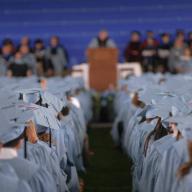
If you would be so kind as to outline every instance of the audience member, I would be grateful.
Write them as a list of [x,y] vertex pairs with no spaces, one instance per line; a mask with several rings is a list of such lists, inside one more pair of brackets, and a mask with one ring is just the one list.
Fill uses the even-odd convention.
[[158,62],[157,63],[157,71],[160,72],[164,73],[164,72],[168,71],[168,60],[170,53],[171,46],[170,35],[167,33],[163,33],[161,36],[161,42],[157,49]]
[[159,44],[159,43],[155,37],[155,35],[153,31],[149,30],[146,32],[146,38],[143,43],[143,47],[145,47],[147,44],[148,38],[154,39],[153,40],[153,46],[157,47]]
[[98,35],[99,36],[95,38],[90,42],[89,47],[90,48],[97,48],[101,47],[106,48],[115,48],[116,46],[114,42],[109,36],[108,32],[105,30],[101,30]]
[[29,47],[29,48],[31,52],[30,38],[27,36],[23,36],[20,41],[19,47],[18,48],[22,47],[20,46],[25,46]]
[[[16,47],[12,40],[8,38],[3,40],[1,49],[0,54],[0,76],[8,74],[10,76],[14,75],[19,76],[23,76],[35,74],[41,76],[51,77],[55,75],[62,75],[64,71],[69,60],[68,55],[66,49],[62,45],[58,36],[52,36],[50,39],[50,43],[48,47],[46,47],[42,39],[35,39],[34,44],[33,49],[32,49],[30,40],[28,36],[24,36],[21,40],[18,47],[17,52],[15,48]],[[146,32],[146,37],[143,42],[142,39],[141,32],[135,31],[131,32],[130,40],[127,45],[124,52],[125,62],[140,62],[144,72],[158,72],[163,73],[167,72],[176,73],[180,72],[184,72],[187,70],[185,68],[181,69],[183,67],[188,65],[182,65],[184,59],[186,63],[185,57],[184,50],[189,53],[189,50],[192,54],[192,32],[189,32],[185,38],[185,32],[182,30],[177,30],[176,32],[175,39],[171,40],[171,35],[167,33],[163,33],[160,35],[160,39],[158,42],[159,37],[155,35],[153,31],[150,30]],[[101,30],[97,36],[89,43],[89,48],[96,48],[100,47],[107,48],[113,48],[117,47],[113,40],[110,38],[109,33],[105,30]],[[17,73],[19,68],[22,68],[22,72]],[[185,50],[187,46],[189,49]]]
[[30,51],[29,46],[25,45],[21,45],[20,49],[19,50],[21,54],[21,59],[22,63],[25,63],[28,67],[28,68],[32,70],[33,74],[37,73],[36,72],[36,62],[35,57]]
[[154,72],[156,69],[156,62],[157,54],[156,47],[157,49],[155,41],[152,37],[148,37],[142,47],[142,63],[143,71],[146,72]]
[[14,46],[12,40],[8,39],[6,39],[3,41],[2,50],[1,48],[0,64],[0,75],[6,75],[7,67],[11,64],[9,63],[13,60]]
[[42,39],[36,39],[34,44],[33,53],[35,57],[36,61],[36,65],[37,75],[41,76],[44,75],[47,70],[47,68],[45,56],[45,47]]
[[57,75],[62,75],[64,69],[65,69],[68,62],[68,58],[67,51],[61,46],[59,37],[55,36],[52,36],[50,40],[50,45],[46,50],[46,59],[50,61],[52,63],[54,72]]
[[127,46],[125,50],[124,56],[125,54],[125,60],[128,62],[141,62],[141,36],[139,32],[137,31],[135,31],[131,33],[130,41]]
[[8,66],[7,75],[10,77],[14,76],[17,77],[23,77],[32,75],[32,72],[27,64],[22,58],[22,56],[21,52],[17,51],[13,59],[13,62]]
[[169,59],[168,66],[169,64],[169,71],[175,73],[176,71],[177,66],[178,66],[180,61],[180,57],[182,56],[184,49],[186,46],[184,42],[184,40],[183,36],[179,35],[175,40],[174,45],[171,49]]
[[184,50],[182,55],[180,56],[178,65],[176,67],[176,72],[179,73],[191,73],[192,71],[192,57],[190,49],[187,46]]

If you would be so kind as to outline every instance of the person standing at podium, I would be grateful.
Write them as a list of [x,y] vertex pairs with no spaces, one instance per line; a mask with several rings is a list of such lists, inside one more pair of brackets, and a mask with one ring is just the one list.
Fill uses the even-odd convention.
[[88,47],[91,48],[116,48],[116,44],[115,43],[109,36],[108,32],[105,30],[101,30],[96,38],[92,39]]

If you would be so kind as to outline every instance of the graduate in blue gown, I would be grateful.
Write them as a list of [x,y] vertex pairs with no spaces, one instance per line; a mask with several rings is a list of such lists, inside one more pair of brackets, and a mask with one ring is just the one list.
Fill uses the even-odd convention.
[[25,134],[25,125],[17,124],[10,121],[11,117],[9,117],[9,114],[6,114],[1,111],[1,121],[0,138],[0,142],[1,142],[3,146],[3,150],[0,151],[0,164],[3,165],[8,164],[13,168],[19,179],[26,181],[29,185],[32,190],[32,191],[41,192],[43,191],[48,192],[48,191],[52,192],[57,190],[56,188],[56,184],[51,175],[44,169],[39,166],[34,164],[29,161],[19,157],[18,155],[18,151],[22,144],[23,139]]
[[163,155],[163,153],[167,150],[176,142],[176,138],[173,133],[169,135],[165,136],[158,140],[153,142],[150,152],[148,153],[147,154],[144,160],[143,165],[142,175],[140,181],[140,191],[144,190],[143,189],[143,186],[145,186],[145,190],[149,192],[153,192],[155,186],[159,171],[160,171],[160,166],[159,162],[161,162]]
[[[179,191],[186,192],[191,192],[192,186],[192,169],[191,171],[192,165],[192,140],[190,139],[187,144],[188,150],[188,157],[189,161],[182,164],[179,168],[177,173],[177,177],[176,181],[173,186],[172,189],[172,191],[179,192]],[[192,132],[190,133],[191,135],[192,133]]]
[[32,122],[30,122],[30,126],[27,127],[26,131],[26,135],[28,139],[27,146],[27,158],[28,160],[45,168],[53,177],[57,185],[57,191],[59,192],[63,192],[68,191],[68,189],[66,183],[67,176],[64,172],[60,167],[60,163],[57,155],[54,149],[55,148],[50,148],[48,143],[44,142],[40,140],[39,139],[36,133],[36,129],[34,123]]
[[[177,117],[171,119],[172,124],[173,123],[178,123],[177,128],[179,130],[180,134],[178,138],[178,141],[173,144],[172,147],[167,150],[163,155],[162,162],[161,160],[160,170],[155,187],[155,192],[164,191],[174,191],[174,189],[176,189],[179,184],[178,180],[177,173],[179,169],[184,163],[189,162],[188,147],[188,140],[191,140],[192,136],[192,131],[190,121],[191,123],[192,118],[191,117],[187,118],[188,117],[181,118],[182,120],[183,121],[179,122],[179,118]],[[189,124],[184,124],[188,122],[189,120]],[[164,185],[161,185],[163,181]]]
[[70,121],[67,122],[65,116],[69,116],[69,108],[67,107],[67,103],[65,103],[55,96],[47,92],[43,92],[43,101],[47,103],[50,110],[52,110],[53,114],[58,120],[60,122],[60,126],[58,130],[53,130],[53,138],[55,139],[56,143],[56,147],[57,153],[60,158],[61,164],[62,169],[66,172],[67,176],[67,184],[70,191],[74,191],[74,192],[79,190],[79,184],[76,167],[75,166],[75,162],[73,158],[73,154],[75,150],[75,149],[78,145],[75,146],[76,143],[74,142],[75,140],[73,133],[70,126]]
[[29,186],[26,181],[19,179],[13,168],[9,165],[7,164],[0,164],[0,188],[1,192],[32,192],[31,188]]

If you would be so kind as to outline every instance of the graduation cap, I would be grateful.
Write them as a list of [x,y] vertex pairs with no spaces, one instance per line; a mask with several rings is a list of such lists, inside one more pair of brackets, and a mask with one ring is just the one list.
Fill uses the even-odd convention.
[[167,97],[162,99],[158,104],[159,105],[164,105],[167,109],[168,107],[170,111],[172,115],[173,116],[180,115],[180,116],[185,114],[186,115],[190,113],[191,111],[190,107],[179,97],[177,96],[173,97]]
[[0,107],[3,107],[8,106],[14,104],[18,101],[18,98],[16,93],[9,90],[3,90],[5,89],[1,90],[0,91]]
[[148,91],[142,91],[140,92],[139,93],[139,100],[140,100],[146,104],[155,104],[160,101],[163,97],[162,95],[158,95],[153,93],[154,92]]
[[137,116],[140,117],[146,117],[147,110],[148,112],[151,108],[152,109],[153,106],[151,105],[146,105],[142,110]]
[[162,121],[163,120],[166,119],[170,116],[170,112],[171,112],[169,107],[165,106],[161,106],[163,105],[159,106],[155,106],[146,112],[146,118],[151,118],[160,117]]
[[27,118],[26,121],[24,115],[20,120],[20,121],[10,119],[10,116],[2,110],[0,110],[1,127],[0,128],[0,143],[4,144],[17,138],[24,132],[26,124]]
[[42,98],[44,102],[48,104],[48,108],[52,108],[54,112],[55,111],[57,113],[61,111],[63,107],[67,105],[67,104],[66,100],[65,102],[60,99],[54,95],[48,92],[44,92],[42,95]]
[[[61,125],[60,124],[59,120],[57,119],[55,115],[51,109],[39,106],[38,107],[37,109],[33,111],[35,123],[38,125],[52,129],[59,129]],[[36,106],[38,105],[33,104]]]
[[47,89],[48,92],[55,96],[63,102],[66,107],[68,103],[68,102],[65,91],[63,91],[59,89],[56,87],[52,88]]
[[188,116],[179,116],[171,117],[167,119],[166,118],[166,122],[172,123],[176,123],[177,125],[178,130],[181,132],[184,138],[191,139],[192,137],[192,116],[190,115],[186,115]]
[[24,102],[31,103],[35,103],[39,101],[40,99],[40,94],[42,91],[42,89],[38,88],[32,88],[30,89],[21,89],[16,91],[16,93],[19,93],[17,94],[22,95],[22,99]]
[[60,127],[60,123],[57,119],[55,115],[51,109],[34,104],[30,104],[22,102],[19,104],[17,104],[17,108],[19,108],[19,110],[22,110],[22,116],[21,113],[17,115],[18,117],[18,122],[22,121],[28,118],[28,120],[31,116],[32,120],[34,120],[36,124],[41,126],[53,129],[59,129]]
[[[32,104],[26,104],[20,105],[20,107],[25,109],[25,114],[26,112],[26,110],[33,113],[33,119],[36,125],[37,131],[39,133],[46,131],[48,128],[50,135],[50,141],[49,143],[51,148],[52,144],[52,129],[59,129],[61,125],[59,121],[56,117],[54,112],[51,109],[34,104],[30,103]],[[19,121],[21,119],[20,117]]]
[[21,101],[16,102],[18,103],[6,105],[4,106],[0,106],[0,111],[1,111],[5,114],[6,114],[7,117],[9,121],[14,123],[18,125],[23,125],[27,120],[31,120],[33,115],[32,111],[31,109],[26,107],[27,105],[27,104]]

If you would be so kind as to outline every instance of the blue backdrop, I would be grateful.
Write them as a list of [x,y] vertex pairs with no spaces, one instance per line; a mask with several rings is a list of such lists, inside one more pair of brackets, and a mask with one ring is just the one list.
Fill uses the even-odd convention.
[[[70,58],[70,65],[85,62],[85,50],[90,40],[97,35],[98,31],[103,28],[107,29],[110,33],[110,36],[114,39],[121,51],[124,49],[129,37],[130,31],[134,30],[138,30],[144,33],[145,31],[150,29],[155,31],[157,34],[164,31],[174,33],[177,28],[182,28],[189,32],[192,28],[191,26],[192,20],[192,0],[136,0],[132,1],[126,0],[57,0],[0,0],[0,40],[6,37],[10,37],[18,42],[21,36],[28,35],[30,36],[32,40],[38,37],[42,38],[48,43],[49,37],[53,34],[60,35],[62,42],[68,50]],[[120,61],[123,60],[122,55],[121,54]]]

